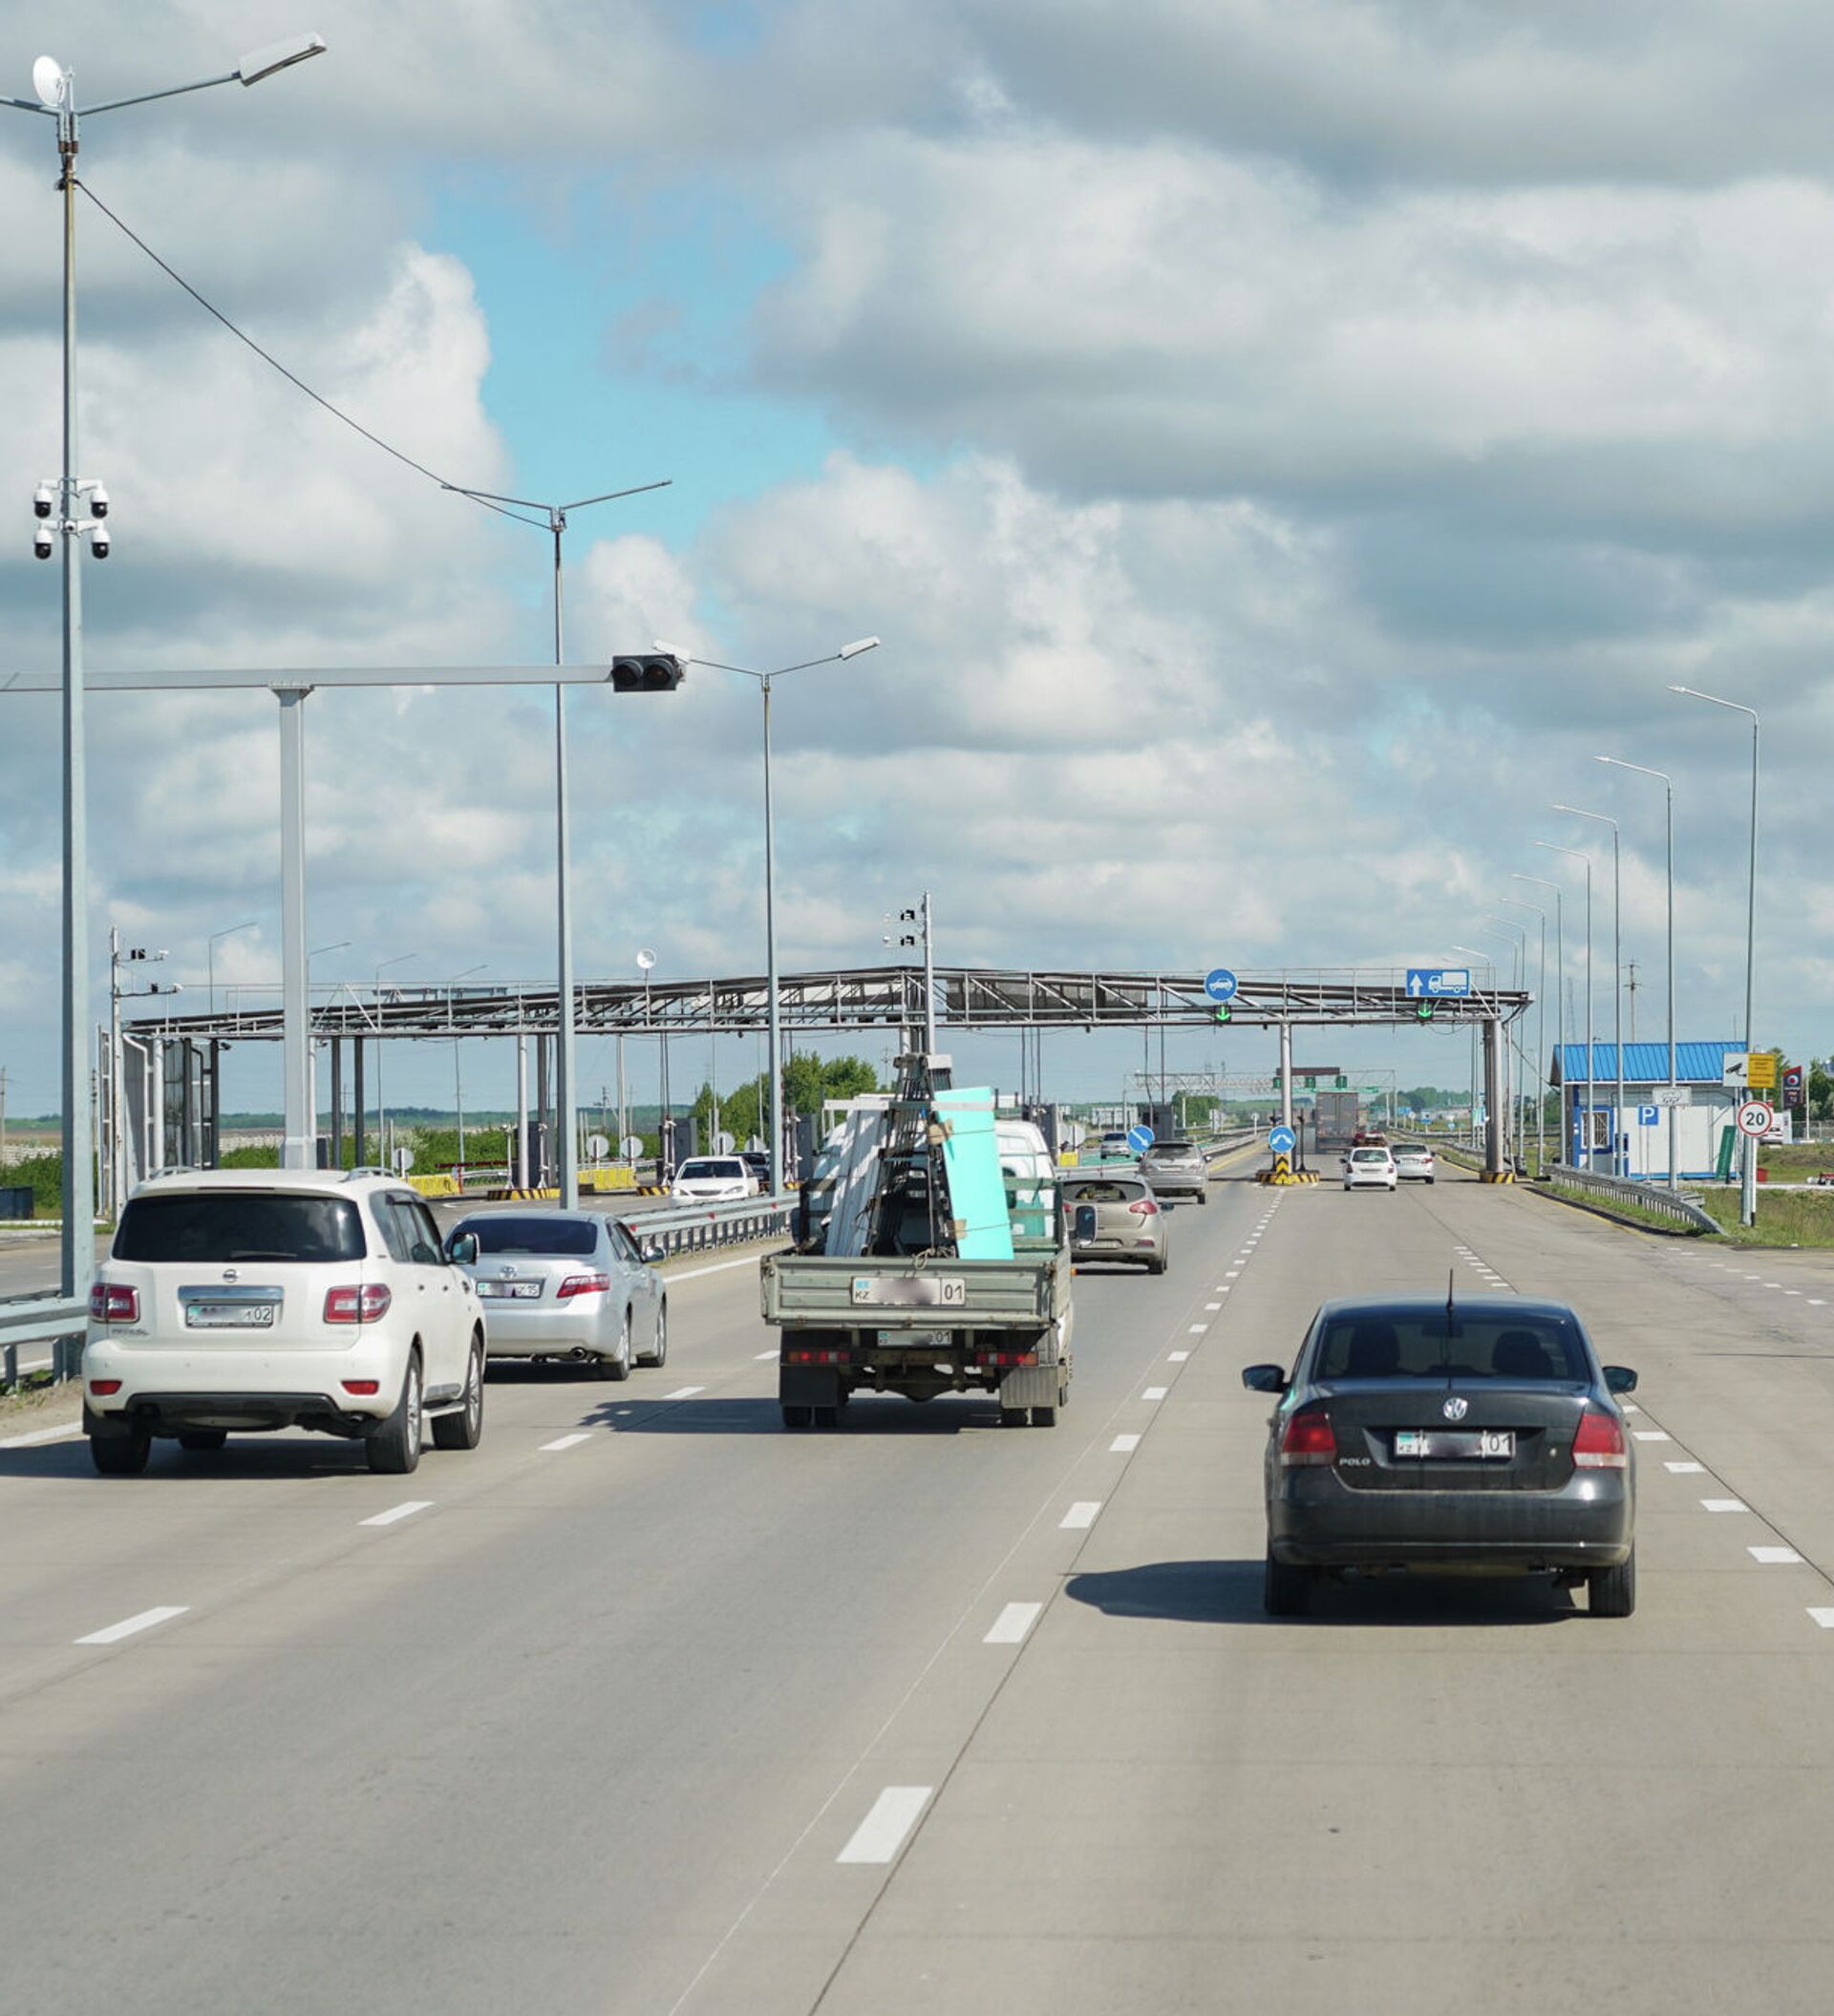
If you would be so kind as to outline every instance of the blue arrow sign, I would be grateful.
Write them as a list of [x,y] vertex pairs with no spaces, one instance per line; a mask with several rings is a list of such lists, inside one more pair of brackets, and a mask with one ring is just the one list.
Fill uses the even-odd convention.
[[1269,1130],[1268,1146],[1274,1155],[1284,1155],[1291,1153],[1296,1145],[1296,1137],[1293,1129],[1284,1125],[1276,1125]]
[[1406,982],[1406,992],[1411,999],[1464,998],[1471,994],[1470,969],[1444,969],[1408,968]]
[[1154,1130],[1143,1124],[1137,1124],[1128,1130],[1126,1138],[1129,1146],[1137,1152],[1142,1152],[1153,1144],[1156,1137]]
[[1220,967],[1207,972],[1204,984],[1204,989],[1207,997],[1215,1002],[1226,1002],[1232,999],[1238,991],[1238,978],[1232,971]]

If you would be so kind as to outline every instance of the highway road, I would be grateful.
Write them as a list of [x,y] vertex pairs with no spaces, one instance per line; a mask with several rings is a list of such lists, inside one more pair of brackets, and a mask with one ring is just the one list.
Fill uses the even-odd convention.
[[[1834,1967],[1825,1879],[1834,1830],[1834,1269],[1804,1256],[1740,1257],[1629,1233],[1533,1198],[1456,1178],[1394,1196],[1218,1184],[1207,1208],[1180,1207],[1168,1278],[1078,1277],[1076,1392],[1056,1431],[1002,1431],[977,1399],[855,1401],[842,1433],[781,1433],[752,1262],[688,1270],[672,1282],[671,1363],[614,1387],[534,1368],[493,1375],[484,1446],[391,1480],[328,1439],[245,1441],[213,1457],[161,1448],[142,1479],[97,1480],[75,1439],[0,1449],[1,2001],[9,2011],[216,2011],[885,2012],[1545,2011],[1582,2001],[1625,2010],[1822,2011]],[[1518,1583],[1391,1583],[1330,1591],[1307,1620],[1271,1624],[1260,1615],[1262,1399],[1241,1390],[1241,1365],[1290,1353],[1321,1295],[1445,1284],[1569,1295],[1612,1357],[1639,1367],[1640,1608],[1625,1623],[1589,1619],[1582,1599]]]

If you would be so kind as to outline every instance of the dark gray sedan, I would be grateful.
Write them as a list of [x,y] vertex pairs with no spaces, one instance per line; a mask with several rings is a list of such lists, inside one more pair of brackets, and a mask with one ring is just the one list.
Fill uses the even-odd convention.
[[1248,1389],[1279,1394],[1265,1459],[1268,1535],[1264,1602],[1271,1616],[1302,1614],[1321,1573],[1398,1569],[1547,1573],[1567,1586],[1585,1582],[1593,1615],[1627,1617],[1634,1607],[1634,1484],[1631,1444],[1616,1396],[1635,1388],[1633,1370],[1601,1364],[1577,1314],[1562,1303],[1494,1295],[1462,1302],[1397,1298],[1330,1301],[1316,1312],[1290,1376],[1278,1364],[1250,1365],[1242,1374]]

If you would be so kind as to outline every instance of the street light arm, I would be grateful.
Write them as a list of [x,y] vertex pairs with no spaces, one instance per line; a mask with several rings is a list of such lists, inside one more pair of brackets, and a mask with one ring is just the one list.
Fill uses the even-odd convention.
[[1617,819],[1610,816],[1564,804],[1553,804],[1550,809],[1610,824],[1615,833],[1619,830],[1619,823]]
[[1697,699],[1749,715],[1755,723],[1759,719],[1759,711],[1745,704],[1727,699],[1681,685],[1671,685],[1667,689],[1674,693]]
[[149,93],[140,94],[93,106],[77,108],[81,117],[90,118],[114,110],[160,100],[234,82],[257,80],[253,78],[245,80],[239,70],[190,83]]
[[1604,764],[1624,769],[1656,778],[1672,788],[1672,778],[1669,774],[1653,769],[1606,755],[1596,755],[1594,759]]

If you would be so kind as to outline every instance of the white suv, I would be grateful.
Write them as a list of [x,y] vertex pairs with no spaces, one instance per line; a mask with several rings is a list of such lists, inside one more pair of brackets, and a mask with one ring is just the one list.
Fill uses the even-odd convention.
[[135,1188],[93,1287],[83,1365],[85,1427],[96,1470],[109,1476],[143,1471],[154,1435],[175,1436],[186,1450],[221,1449],[228,1432],[300,1427],[364,1440],[371,1470],[401,1475],[416,1468],[426,1415],[437,1448],[473,1449],[481,1435],[485,1342],[480,1308],[458,1250],[449,1258],[426,1202],[395,1178],[373,1173],[217,1169],[159,1176]]

